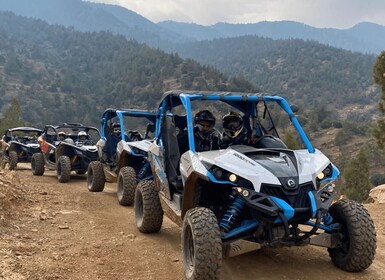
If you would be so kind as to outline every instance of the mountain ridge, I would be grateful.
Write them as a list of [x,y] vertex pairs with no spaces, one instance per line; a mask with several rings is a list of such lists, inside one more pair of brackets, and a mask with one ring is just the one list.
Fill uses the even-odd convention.
[[275,39],[293,39],[313,40],[323,44],[356,52],[376,54],[385,49],[385,26],[367,22],[359,23],[348,29],[326,28],[319,28],[293,21],[276,21],[272,22],[264,21],[256,23],[237,24],[227,23],[218,23],[208,26],[201,25],[194,23],[184,23],[172,21],[164,21],[156,24],[137,13],[121,6],[95,3],[87,1],[75,0],[36,0],[32,2],[28,0],[0,0],[0,10],[7,10],[23,16],[39,18],[45,20],[51,24],[61,24],[68,27],[73,26],[76,30],[85,31],[109,31],[115,34],[121,34],[130,39],[134,39],[140,42],[145,43],[152,47],[160,48],[167,51],[170,44],[193,42],[204,40],[212,40],[218,38],[253,35]]

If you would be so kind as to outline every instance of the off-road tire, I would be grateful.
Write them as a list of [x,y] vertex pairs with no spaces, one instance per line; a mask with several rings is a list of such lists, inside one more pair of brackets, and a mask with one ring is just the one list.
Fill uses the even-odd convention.
[[220,279],[220,275],[222,263],[222,244],[219,226],[215,214],[210,209],[202,207],[199,207],[188,210],[183,221],[181,243],[182,241],[182,253],[184,269],[184,275],[185,279]]
[[117,185],[117,198],[120,205],[127,206],[131,206],[134,202],[135,191],[136,189],[137,184],[136,173],[134,168],[127,166],[125,166],[120,169],[118,176]]
[[354,201],[348,200],[342,200],[333,204],[329,210],[334,222],[338,223],[342,226],[339,231],[343,236],[340,245],[336,248],[329,248],[328,251],[334,265],[345,271],[352,272],[359,272],[368,268],[373,261],[376,250],[376,234],[374,224],[367,210],[360,204]]
[[101,162],[97,161],[93,161],[88,165],[87,174],[87,187],[90,192],[102,192],[104,189],[105,183],[104,166]]
[[17,166],[18,160],[18,156],[16,151],[10,151],[9,154],[9,163],[8,161],[9,166],[9,170],[15,170],[15,169]]
[[57,177],[59,181],[59,182],[64,183],[68,182],[70,180],[71,166],[70,158],[67,156],[60,156],[58,159],[56,169],[57,173]]
[[163,221],[163,211],[160,202],[158,193],[155,189],[154,181],[150,180],[142,180],[138,185],[135,192],[135,204],[134,204],[136,224],[139,230],[144,233],[153,233],[158,232],[161,228]]
[[0,167],[1,169],[5,169],[6,164],[7,162],[5,158],[4,157],[3,155],[0,160]]
[[41,176],[44,174],[45,168],[45,162],[44,155],[41,153],[34,153],[32,156],[31,160],[31,164],[32,174],[36,176]]

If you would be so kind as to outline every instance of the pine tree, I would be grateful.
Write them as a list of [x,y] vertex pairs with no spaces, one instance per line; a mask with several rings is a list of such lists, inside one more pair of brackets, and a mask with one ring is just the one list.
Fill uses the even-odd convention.
[[368,197],[371,186],[369,176],[369,167],[367,157],[365,153],[364,149],[361,149],[357,156],[354,157],[347,165],[344,174],[345,184],[342,190],[349,198],[358,202],[364,202]]
[[299,149],[302,147],[298,144],[298,140],[295,134],[291,131],[287,131],[284,136],[283,140],[285,144],[286,144],[289,149],[293,149],[294,150]]
[[15,127],[24,126],[24,122],[22,118],[22,115],[20,105],[17,99],[14,98],[12,101],[11,106],[6,110],[4,114],[4,118],[0,120],[0,132],[4,132],[7,129]]
[[377,125],[374,130],[373,134],[377,142],[377,145],[385,152],[385,51],[383,51],[378,57],[376,62],[373,68],[373,76],[374,80],[380,87],[382,92],[379,103],[379,110],[383,117],[377,121]]

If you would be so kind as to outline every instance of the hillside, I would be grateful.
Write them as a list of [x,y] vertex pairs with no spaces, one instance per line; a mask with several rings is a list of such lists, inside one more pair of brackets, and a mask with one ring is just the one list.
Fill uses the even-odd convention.
[[43,125],[48,121],[52,123],[67,121],[98,125],[101,114],[107,107],[154,109],[162,93],[170,89],[230,90],[247,91],[253,90],[253,85],[243,80],[231,79],[211,67],[202,66],[191,60],[184,60],[174,54],[166,54],[159,50],[154,50],[143,44],[128,40],[124,37],[105,32],[82,33],[69,28],[48,25],[44,21],[23,18],[6,12],[0,12],[0,93],[0,111],[3,112],[13,98],[17,98],[21,104],[24,120],[35,125]]
[[252,82],[262,91],[284,96],[293,101],[300,102],[306,107],[319,107],[323,104],[334,110],[346,108],[351,104],[370,105],[366,113],[366,120],[370,120],[375,113],[379,95],[378,88],[374,86],[372,77],[373,65],[375,61],[375,56],[361,54],[325,46],[319,43],[300,40],[276,40],[251,36],[244,36],[239,38],[218,39],[181,45],[173,50],[182,56],[192,58],[203,64],[214,66],[231,76],[241,75]]

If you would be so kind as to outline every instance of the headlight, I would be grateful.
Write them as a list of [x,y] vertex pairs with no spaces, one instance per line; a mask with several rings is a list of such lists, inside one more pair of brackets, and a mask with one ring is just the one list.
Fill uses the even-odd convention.
[[235,183],[237,180],[238,179],[236,175],[234,174],[230,174],[228,178],[231,182]]
[[248,180],[241,177],[235,174],[214,165],[209,170],[209,171],[217,181],[225,181],[230,182],[234,185],[237,185],[246,188],[250,189],[254,189],[252,183]]
[[329,164],[322,172],[317,175],[317,177],[320,181],[328,178],[332,177],[333,172],[333,168],[331,164]]

